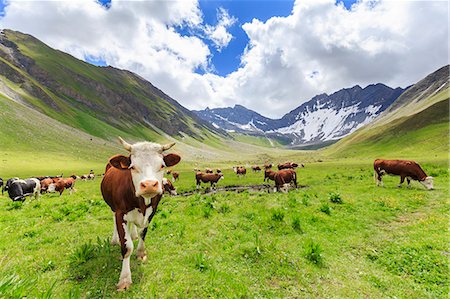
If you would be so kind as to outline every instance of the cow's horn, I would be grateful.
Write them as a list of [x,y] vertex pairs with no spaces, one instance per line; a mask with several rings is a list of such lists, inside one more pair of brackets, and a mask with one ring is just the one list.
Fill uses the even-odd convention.
[[175,142],[171,142],[173,143],[169,143],[162,146],[162,151],[168,150],[169,149],[175,145]]
[[132,147],[131,144],[130,144],[125,141],[119,136],[118,137],[118,138],[121,143],[127,151],[131,151]]

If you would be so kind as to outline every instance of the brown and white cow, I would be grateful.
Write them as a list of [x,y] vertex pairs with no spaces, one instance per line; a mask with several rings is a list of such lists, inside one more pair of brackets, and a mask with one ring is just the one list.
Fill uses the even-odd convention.
[[246,168],[242,166],[235,166],[234,168],[233,166],[233,171],[236,173],[238,177],[241,177],[246,175]]
[[400,182],[398,187],[401,187],[405,179],[405,177],[409,188],[411,179],[419,181],[423,186],[429,190],[433,189],[433,177],[427,176],[419,164],[414,161],[404,160],[392,160],[376,159],[374,162],[374,176],[377,182],[377,186],[381,185],[383,186],[382,178],[383,174],[396,175],[400,176]]
[[196,175],[196,185],[197,189],[200,188],[201,184],[201,182],[206,183],[210,183],[212,188],[215,188],[216,183],[220,180],[224,178],[223,174],[221,173],[216,173],[210,174],[212,173],[207,173],[197,172]]
[[274,179],[276,172],[270,169],[266,169],[264,173],[264,181],[274,180]]
[[76,191],[74,187],[75,182],[75,178],[70,177],[65,179],[63,178],[48,178],[41,181],[41,193],[44,192],[60,192],[60,197],[65,189],[69,189],[71,195],[73,191]]
[[252,167],[251,165],[252,170],[254,171],[252,172],[260,172],[261,171],[261,167],[257,165],[253,165]]
[[172,183],[171,181],[166,178],[163,178],[162,182],[163,184],[164,191],[167,192],[172,195],[177,195],[176,189]]
[[53,184],[53,180],[50,178],[46,178],[41,180],[41,193],[47,192],[51,184]]
[[[132,283],[130,267],[130,259],[133,249],[133,238],[139,238],[137,249],[137,257],[144,262],[147,258],[144,243],[148,226],[154,216],[163,193],[163,182],[164,168],[176,165],[182,159],[176,154],[164,154],[164,152],[172,147],[174,143],[164,145],[148,142],[141,142],[131,145],[119,137],[120,142],[130,154],[129,156],[117,155],[110,158],[101,184],[101,191],[104,199],[114,213],[114,231],[111,243],[116,244],[120,242],[123,260],[121,273],[117,286],[117,290],[123,290],[129,287]],[[135,227],[139,228],[139,235],[136,234]]]
[[172,181],[174,182],[178,180],[179,178],[179,172],[175,171],[173,171],[172,174]]
[[297,176],[295,171],[291,169],[282,169],[277,172],[274,177],[275,184],[276,190],[279,192],[283,187],[285,192],[287,191],[287,186],[290,182],[294,183],[295,188],[297,188]]
[[205,173],[209,174],[213,173],[213,170],[210,168],[206,168],[205,171]]

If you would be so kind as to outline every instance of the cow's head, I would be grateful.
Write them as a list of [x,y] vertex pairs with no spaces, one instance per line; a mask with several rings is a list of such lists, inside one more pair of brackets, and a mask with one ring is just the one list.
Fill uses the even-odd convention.
[[164,173],[164,168],[176,165],[181,159],[179,155],[175,154],[164,154],[163,152],[171,148],[175,143],[164,145],[148,142],[141,142],[131,145],[119,137],[120,141],[126,150],[130,152],[130,156],[128,157],[121,155],[114,156],[109,162],[113,167],[124,170],[129,169],[131,173],[133,184],[135,188],[135,194],[137,197],[141,196],[148,199],[163,193],[162,181]]
[[422,181],[419,182],[423,185],[423,186],[429,190],[435,189],[433,187],[433,177],[429,176],[428,176]]

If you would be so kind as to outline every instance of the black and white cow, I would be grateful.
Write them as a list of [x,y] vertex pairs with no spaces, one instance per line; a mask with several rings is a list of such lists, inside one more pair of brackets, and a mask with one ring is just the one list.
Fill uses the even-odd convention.
[[16,177],[8,179],[4,185],[3,186],[2,190],[2,194],[3,196],[4,191],[8,191],[8,189],[12,183],[16,180],[20,180],[19,179],[18,177]]
[[24,201],[26,196],[30,196],[30,200],[34,194],[36,200],[39,197],[41,188],[39,179],[33,178],[23,180],[14,180],[8,187],[8,192],[9,196],[14,202],[19,200]]

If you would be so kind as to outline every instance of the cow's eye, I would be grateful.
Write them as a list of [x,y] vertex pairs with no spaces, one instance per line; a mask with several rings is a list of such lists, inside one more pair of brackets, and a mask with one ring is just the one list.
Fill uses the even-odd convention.
[[165,165],[163,164],[161,164],[160,169],[160,170],[164,169]]

